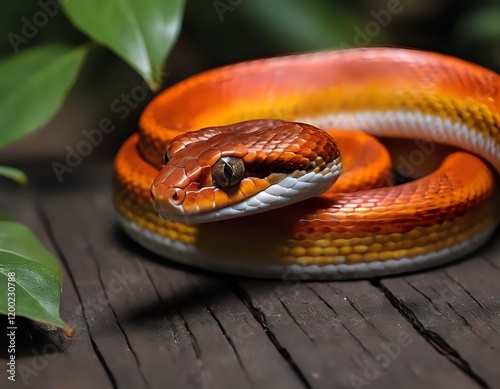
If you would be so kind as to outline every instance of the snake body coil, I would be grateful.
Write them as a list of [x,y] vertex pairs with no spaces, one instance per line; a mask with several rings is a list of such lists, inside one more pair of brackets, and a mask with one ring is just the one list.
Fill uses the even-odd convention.
[[[211,70],[192,77],[162,92],[150,103],[141,116],[139,131],[124,143],[115,160],[114,196],[120,224],[131,237],[149,249],[170,259],[208,269],[253,276],[281,278],[288,274],[307,279],[341,279],[377,276],[421,269],[441,264],[466,255],[480,246],[492,235],[498,223],[496,180],[500,171],[500,75],[481,67],[449,56],[413,50],[381,48],[368,48],[307,54],[252,61]],[[438,142],[463,149],[447,156],[439,168],[423,178],[397,186],[386,186],[391,162],[385,149],[363,132],[377,136],[415,139],[419,142]],[[345,171],[329,191],[319,194],[338,178],[341,168]],[[167,221],[160,218],[152,205],[151,193],[157,210]],[[162,166],[166,150],[168,163]]]

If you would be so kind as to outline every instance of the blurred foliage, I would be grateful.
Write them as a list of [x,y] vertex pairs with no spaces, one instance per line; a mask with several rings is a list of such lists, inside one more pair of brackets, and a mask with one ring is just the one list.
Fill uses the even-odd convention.
[[[499,68],[500,45],[499,0],[439,0],[227,0],[187,0],[181,40],[174,53],[175,59],[183,63],[172,64],[168,67],[196,69],[257,57],[330,48],[339,48],[343,42],[354,46],[355,27],[362,29],[374,19],[371,13],[387,9],[389,3],[396,1],[402,8],[401,12],[393,15],[389,24],[381,29],[381,34],[370,40],[369,45],[391,45],[415,47],[445,52],[480,62],[489,67]],[[41,8],[39,3],[53,0],[21,0],[6,3],[0,16],[0,55],[8,55],[14,52],[7,36],[9,32],[20,33],[25,20],[30,20]],[[87,40],[60,11],[45,24],[27,44],[20,46],[21,50],[48,42],[56,42],[78,45]],[[184,72],[180,68],[178,72],[184,76]]]
[[65,13],[79,29],[95,41],[107,47],[118,55],[141,75],[147,82],[153,90],[157,89],[162,80],[162,68],[165,60],[176,41],[180,31],[184,10],[184,0],[143,0],[139,2],[132,2],[125,0],[116,0],[104,2],[100,0],[74,0],[64,3],[63,8]]
[[73,23],[96,43],[104,45],[116,53],[145,79],[152,89],[156,89],[161,81],[162,69],[167,56],[177,39],[184,11],[184,0],[145,0],[140,3],[131,3],[125,0],[111,0],[104,6],[98,0],[74,0],[64,3],[62,7],[54,0],[38,0],[38,8],[31,17],[21,16],[22,26],[19,32],[9,31],[6,36],[16,54],[7,57],[0,61],[0,115],[3,119],[0,128],[0,147],[36,129],[49,120],[60,107],[79,72],[88,52],[89,45],[61,45],[60,42],[40,44],[33,48],[22,49],[33,39],[63,11],[71,19]]
[[[19,169],[7,166],[0,166],[0,176],[8,178],[13,181],[21,185],[23,185],[27,184],[27,176],[20,170]],[[2,215],[0,212],[0,219],[2,219]]]
[[[377,20],[374,14],[380,14],[394,5],[401,12],[391,13],[389,22],[380,28],[380,33],[368,37],[362,45],[391,45],[420,48],[455,55],[484,65],[494,69],[500,69],[500,41],[498,17],[493,16],[499,5],[499,0],[477,0],[473,2],[466,0],[285,0],[242,0],[200,1],[188,0],[180,47],[184,45],[197,53],[192,57],[201,58],[205,67],[210,67],[251,58],[296,52],[357,46],[355,39],[362,32]],[[217,8],[223,3],[227,7]]]
[[62,105],[64,99],[72,85],[87,54],[87,47],[74,48],[60,45],[50,44],[37,47],[9,57],[0,62],[0,115],[3,119],[0,125],[0,148],[46,123]]
[[[56,0],[20,0],[6,3],[0,17],[0,56],[10,55],[49,43],[57,43],[75,47],[83,44],[89,40],[79,29],[122,56],[129,67],[109,51],[101,49],[91,51],[82,72],[83,81],[77,82],[74,93],[87,99],[85,118],[95,114],[95,123],[100,117],[113,116],[109,111],[111,101],[138,83],[134,68],[154,86],[161,71],[168,75],[163,86],[172,84],[194,73],[216,66],[252,58],[315,50],[341,48],[363,45],[390,45],[412,47],[448,53],[500,70],[500,0],[439,0],[187,0],[181,36],[165,68],[148,69],[144,59],[154,54],[162,59],[171,45],[162,46],[160,36],[154,50],[144,45],[148,40],[141,39],[142,31],[154,31],[154,23],[141,23],[136,14],[142,13],[161,22],[169,12],[168,7],[157,13],[151,6],[151,0],[132,7],[124,0],[115,8],[108,3],[98,15],[92,14],[92,23],[82,23],[91,8],[98,5],[93,1],[64,1],[67,12],[80,29],[75,28],[59,7],[45,20],[39,16],[52,6]],[[121,126],[125,133],[115,134],[108,138],[107,147],[101,147],[96,154],[105,153],[111,156],[119,143],[134,129],[139,113],[147,101],[143,101]],[[25,36],[27,25],[36,23],[33,33],[22,42],[12,42],[12,34]],[[131,34],[124,23],[136,17],[139,34],[129,38]],[[64,133],[73,132],[77,138],[82,128],[90,125],[75,122],[75,129],[65,128]],[[129,54],[140,51],[144,53],[143,59],[135,60]],[[127,39],[113,40],[113,31]],[[173,31],[163,30],[166,35]],[[57,151],[65,149],[59,145]],[[157,59],[156,64],[163,62]]]

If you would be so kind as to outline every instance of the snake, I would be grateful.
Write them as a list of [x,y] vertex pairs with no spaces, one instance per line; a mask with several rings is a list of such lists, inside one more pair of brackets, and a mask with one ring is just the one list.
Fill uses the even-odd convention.
[[[374,47],[324,51],[251,60],[207,70],[170,86],[153,98],[140,115],[138,130],[121,145],[114,162],[113,195],[119,224],[130,237],[150,251],[169,260],[210,271],[260,278],[319,280],[338,280],[377,277],[422,270],[462,258],[484,245],[493,236],[499,220],[497,183],[500,170],[500,75],[484,67],[446,54],[403,48]],[[429,171],[394,186],[394,173],[399,163],[411,173],[419,171],[421,163],[439,155],[439,163]],[[391,152],[379,140],[394,139],[396,146]],[[401,146],[404,142],[414,149],[405,155]]]

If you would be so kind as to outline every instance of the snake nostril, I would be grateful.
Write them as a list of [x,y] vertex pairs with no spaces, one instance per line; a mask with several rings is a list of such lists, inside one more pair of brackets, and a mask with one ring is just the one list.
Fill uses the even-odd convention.
[[178,205],[182,203],[184,199],[185,195],[185,194],[184,190],[177,188],[169,188],[166,194],[166,196],[170,201],[173,205]]
[[178,188],[167,188],[163,185],[152,185],[150,192],[152,200],[153,205],[156,211],[168,209],[172,206],[176,206],[180,205],[184,201],[185,195],[185,190]]

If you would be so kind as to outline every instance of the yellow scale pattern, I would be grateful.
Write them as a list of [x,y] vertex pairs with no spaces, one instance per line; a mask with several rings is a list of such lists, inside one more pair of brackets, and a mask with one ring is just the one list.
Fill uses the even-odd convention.
[[[338,203],[343,207],[338,212],[328,211],[315,215],[320,219],[328,220],[333,215],[348,222],[324,228],[307,228],[282,226],[291,234],[280,234],[280,230],[266,242],[265,230],[252,235],[253,227],[233,235],[238,221],[213,227],[185,225],[159,219],[149,201],[149,187],[157,170],[136,157],[138,146],[142,153],[142,157],[160,168],[163,154],[170,139],[177,134],[213,125],[223,125],[250,119],[273,118],[293,121],[302,118],[313,118],[335,113],[390,112],[429,114],[465,126],[492,142],[496,149],[488,151],[496,169],[500,171],[497,152],[500,142],[500,117],[495,97],[476,96],[470,92],[479,87],[485,71],[495,83],[499,76],[481,69],[453,60],[432,60],[434,65],[427,65],[429,57],[415,55],[415,63],[396,60],[393,64],[406,66],[405,70],[393,77],[379,68],[369,78],[360,73],[361,82],[354,77],[345,82],[337,78],[332,87],[323,87],[318,83],[308,92],[306,82],[297,93],[280,92],[290,86],[288,82],[271,77],[268,85],[253,87],[247,78],[247,65],[213,72],[184,82],[170,94],[166,93],[157,97],[152,109],[146,109],[140,123],[142,139],[139,147],[135,139],[119,153],[116,166],[115,204],[119,212],[126,218],[151,231],[175,241],[196,246],[201,254],[210,254],[215,257],[265,264],[297,264],[302,265],[351,264],[414,257],[435,252],[465,241],[495,224],[498,218],[497,206],[494,202],[496,194],[482,186],[480,179],[462,195],[463,204],[448,204],[449,199],[436,197],[418,202],[432,188],[426,187],[414,192],[414,196],[388,197],[394,204],[411,200],[416,214],[404,214],[395,208],[384,215],[389,220],[380,221],[381,228],[358,228],[360,224],[375,222],[386,206],[370,203]],[[252,219],[257,226],[268,224],[265,215],[262,220]],[[207,91],[208,98],[198,98],[197,91]],[[419,213],[419,207],[431,209],[430,213]],[[248,68],[257,74],[260,70],[250,64]],[[483,180],[485,186],[492,185],[490,178]],[[462,182],[455,180],[456,188],[463,188]],[[341,70],[350,70],[347,63]],[[268,66],[263,63],[264,75]],[[142,162],[148,167],[138,168]],[[455,144],[465,148],[471,145]],[[253,88],[251,93],[246,93],[248,88]],[[171,112],[161,112],[164,107]],[[134,159],[126,161],[132,154]],[[415,78],[410,80],[414,71]],[[356,226],[358,220],[363,222]]]
[[236,101],[221,109],[216,107],[212,110],[203,113],[193,119],[193,127],[201,128],[213,123],[219,123],[223,125],[246,120],[270,117],[292,121],[302,117],[311,117],[320,116],[326,113],[374,111],[382,112],[391,111],[418,112],[437,116],[455,123],[462,123],[492,140],[498,145],[500,141],[500,115],[492,112],[486,104],[478,102],[472,95],[463,99],[449,95],[422,92],[418,93],[401,92],[397,97],[392,93],[384,93],[384,86],[377,84],[359,91],[355,89],[338,87],[309,94],[297,94],[282,96],[275,96],[262,100],[246,100]]
[[348,239],[345,235],[327,234],[321,240],[291,240],[288,247],[282,247],[282,263],[288,264],[297,263],[304,265],[318,264],[317,265],[382,261],[392,259],[411,258],[437,251],[461,242],[482,231],[493,223],[495,219],[487,207],[482,207],[482,211],[476,208],[474,212],[437,225],[426,227],[418,227],[406,233],[393,233]]

